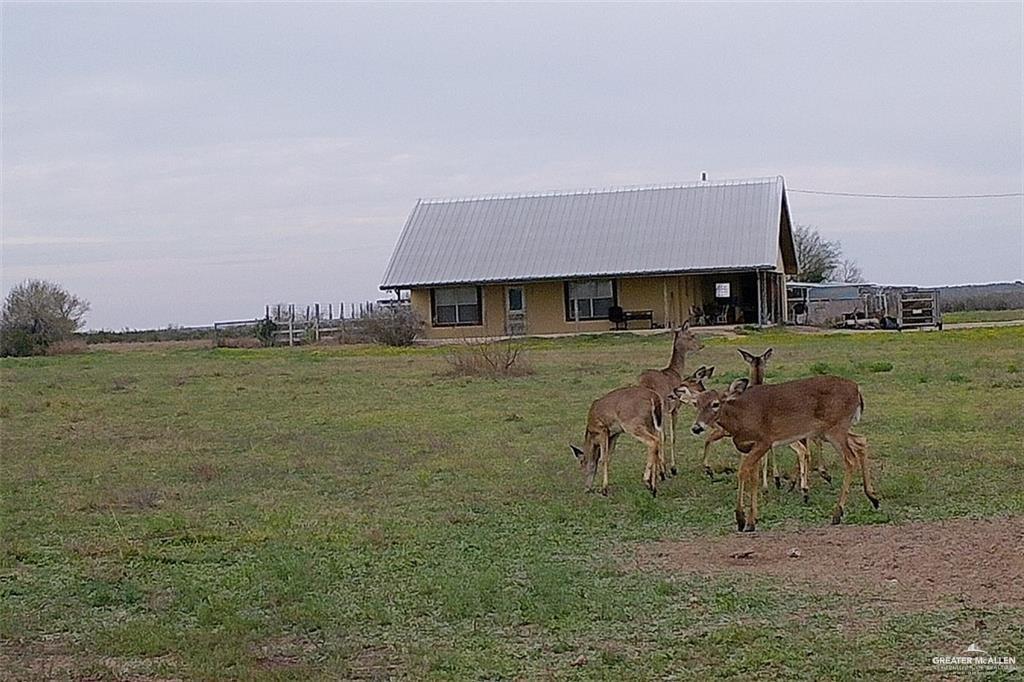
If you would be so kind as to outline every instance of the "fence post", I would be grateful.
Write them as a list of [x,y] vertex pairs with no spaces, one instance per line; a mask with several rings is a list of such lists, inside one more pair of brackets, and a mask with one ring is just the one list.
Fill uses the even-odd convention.
[[293,333],[294,323],[294,304],[289,305],[289,314],[288,333],[289,345],[290,347],[294,345]]

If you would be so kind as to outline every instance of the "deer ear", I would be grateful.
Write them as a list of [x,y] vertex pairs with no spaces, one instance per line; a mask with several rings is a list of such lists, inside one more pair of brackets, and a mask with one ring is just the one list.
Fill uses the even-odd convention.
[[690,325],[689,319],[688,321],[687,319],[679,328],[679,332],[684,332],[688,330]]
[[687,385],[683,385],[676,388],[671,395],[675,399],[681,402],[687,403],[693,405],[696,401],[696,395]]
[[569,445],[574,456],[577,460],[582,460],[584,454],[582,450],[576,446],[572,444]]
[[706,372],[702,380],[710,379],[713,375],[715,370],[715,366],[705,367]]
[[739,353],[745,361],[749,364],[753,364],[755,360],[755,356],[748,352],[742,349],[738,349]]
[[743,393],[749,385],[749,379],[745,378],[740,378],[734,380],[730,385],[725,399],[734,399]]
[[773,352],[773,348],[768,348],[761,356],[762,361],[767,361],[772,356]]

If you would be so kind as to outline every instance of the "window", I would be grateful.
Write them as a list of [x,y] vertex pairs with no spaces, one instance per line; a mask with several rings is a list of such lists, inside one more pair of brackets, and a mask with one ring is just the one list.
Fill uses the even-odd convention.
[[508,290],[508,310],[511,312],[521,312],[524,310],[523,289],[520,287],[510,287]]
[[432,326],[480,325],[482,319],[480,302],[481,294],[479,287],[450,287],[448,288],[439,288],[431,290],[432,298]]
[[578,282],[566,282],[565,289],[566,321],[573,321],[578,311],[578,320],[589,320],[608,319],[609,309],[616,304],[616,290],[613,280],[591,280]]

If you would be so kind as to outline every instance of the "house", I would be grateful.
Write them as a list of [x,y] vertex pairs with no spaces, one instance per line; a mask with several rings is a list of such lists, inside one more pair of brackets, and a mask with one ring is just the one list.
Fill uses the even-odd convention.
[[787,311],[785,275],[797,272],[784,179],[780,177],[675,185],[418,201],[409,217],[385,273],[381,290],[408,291],[412,307],[426,322],[426,338],[448,338],[605,331],[615,326],[610,320],[663,328],[690,320],[697,324],[781,324]]

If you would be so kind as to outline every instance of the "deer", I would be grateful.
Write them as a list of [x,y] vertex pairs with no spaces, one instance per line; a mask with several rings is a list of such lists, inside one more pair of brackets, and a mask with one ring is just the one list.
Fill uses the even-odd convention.
[[[643,477],[644,484],[653,495],[657,496],[657,478],[665,479],[663,455],[665,415],[676,407],[674,395],[665,400],[657,392],[642,386],[631,386],[616,389],[597,399],[590,405],[582,449],[570,443],[570,448],[585,473],[587,492],[592,492],[597,468],[601,469],[602,482],[601,493],[608,496],[608,466],[618,436],[627,432],[648,447],[648,452]],[[714,368],[702,367],[681,381],[693,395],[702,393],[706,388],[703,382],[713,374]]]
[[[712,388],[698,393],[683,385],[673,393],[677,399],[695,406],[698,412],[690,431],[697,437],[718,424],[730,435],[736,448],[744,455],[738,475],[738,494],[735,516],[738,531],[754,532],[758,516],[756,468],[762,458],[772,447],[790,444],[805,439],[822,438],[828,441],[841,456],[844,467],[843,483],[832,517],[832,524],[841,524],[855,468],[860,468],[865,494],[876,510],[881,505],[870,480],[867,440],[849,429],[861,419],[865,403],[859,387],[855,382],[835,376],[825,375],[776,384],[751,385],[750,379],[735,379],[724,393]],[[749,506],[744,507],[744,497],[749,488]]]
[[[769,348],[758,357],[742,349],[737,350],[750,367],[749,378],[751,385],[760,385],[764,383],[764,374],[766,365],[773,352],[773,348]],[[729,435],[721,425],[718,424],[706,434],[703,451],[703,470],[714,481],[714,472],[710,464],[710,449],[713,444]],[[767,469],[769,460],[774,461],[770,453],[765,457],[762,475],[765,487],[767,487]],[[776,485],[779,486],[777,468],[775,472]]]
[[678,415],[679,402],[671,398],[673,391],[683,385],[685,375],[685,354],[700,351],[705,346],[689,329],[689,320],[681,326],[673,330],[673,340],[672,353],[668,366],[662,369],[651,369],[641,372],[638,382],[639,386],[647,388],[657,393],[663,401],[670,400],[672,404],[667,421],[667,433],[664,438],[668,441],[669,458],[669,473],[673,476],[678,473],[675,460],[675,427]]
[[[769,348],[760,355],[755,355],[743,349],[737,349],[742,358],[750,367],[749,373],[750,385],[760,385],[764,383],[766,365],[773,353],[773,348]],[[797,455],[799,478],[804,503],[809,502],[807,474],[810,462],[810,452],[806,438],[789,445]],[[710,445],[730,435],[720,425],[716,425],[705,437],[703,467],[706,474],[714,481],[714,472],[709,462]],[[774,452],[770,450],[764,458],[761,472],[762,487],[767,490],[769,486],[768,471],[770,465],[772,471],[776,489],[782,486]],[[823,465],[818,465],[817,470],[822,478],[830,483],[832,479]],[[790,489],[794,487],[797,481],[794,476]]]

